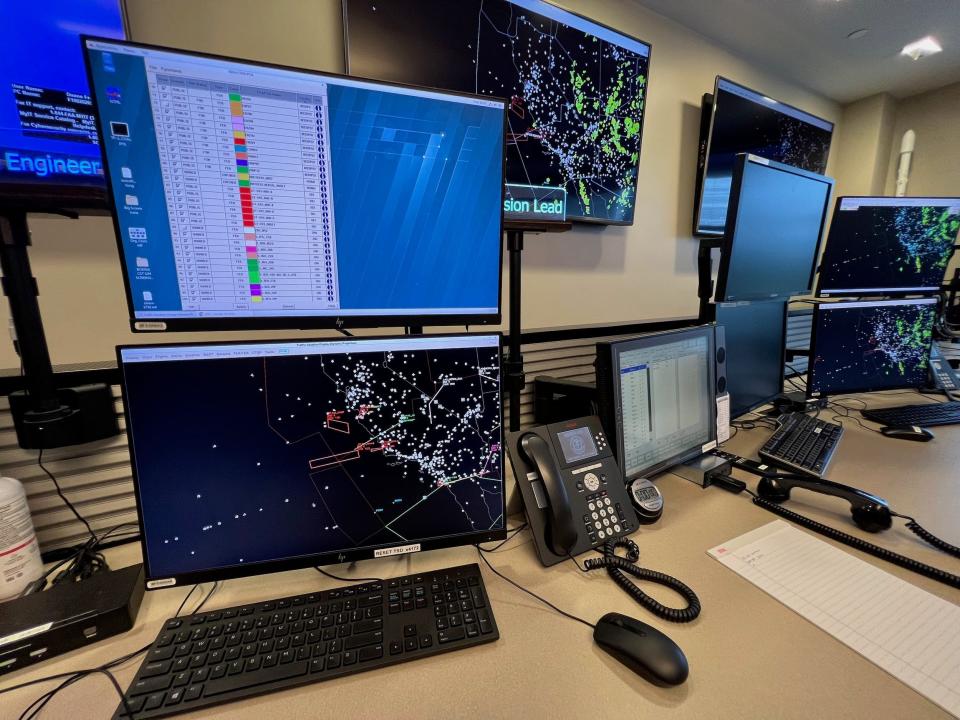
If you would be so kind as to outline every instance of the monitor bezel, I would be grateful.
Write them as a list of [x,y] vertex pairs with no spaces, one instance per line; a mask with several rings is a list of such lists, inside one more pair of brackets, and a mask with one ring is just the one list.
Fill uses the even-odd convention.
[[[103,182],[98,184],[10,182],[0,182],[0,211],[9,210],[20,212],[61,214],[108,215],[112,210],[112,195],[109,190],[102,140],[97,145],[104,171]],[[123,40],[109,39],[113,42],[125,42],[131,33],[126,0],[116,0],[120,10]],[[83,42],[83,33],[78,35],[83,61],[86,66],[86,54]],[[90,95],[93,100],[94,93],[90,85],[89,72],[85,70]],[[96,105],[94,99],[94,113],[96,116]]]
[[[648,47],[647,60],[648,68],[643,112],[640,122],[640,140],[634,180],[634,199],[630,220],[611,220],[567,214],[566,220],[577,223],[604,226],[631,226],[635,224],[639,183],[645,124],[649,102],[650,82],[653,48],[652,43],[559,5],[551,0],[539,0],[560,11],[603,29],[610,31]],[[349,33],[347,4],[349,0],[341,0],[343,27],[344,64],[345,72],[350,75]],[[504,181],[506,182],[505,172],[506,166],[506,153],[507,145],[505,136],[504,153]],[[510,125],[508,120],[504,134]]]
[[147,589],[158,589],[232,579],[375,558],[375,551],[387,548],[402,548],[416,544],[420,546],[420,550],[395,553],[400,555],[439,549],[464,546],[507,539],[507,480],[503,454],[503,334],[497,331],[477,333],[442,333],[414,336],[432,339],[471,337],[497,338],[497,357],[500,374],[499,430],[500,434],[503,514],[503,528],[409,542],[403,542],[308,555],[166,575],[154,575],[150,565],[135,447],[129,408],[126,399],[126,379],[122,351],[130,349],[247,345],[280,345],[288,343],[330,343],[348,340],[371,341],[410,339],[410,335],[382,335],[347,338],[338,337],[188,342],[175,342],[117,345],[116,352],[120,387],[133,482],[142,558]]
[[[611,397],[613,401],[612,415],[615,419],[616,435],[616,456],[626,481],[642,477],[650,477],[667,469],[701,454],[717,446],[716,389],[716,323],[711,323],[692,327],[651,333],[621,340],[609,341],[603,350],[609,353],[611,371],[610,380],[613,386],[611,394],[598,393],[598,398]],[[623,404],[619,368],[619,357],[623,352],[650,347],[680,340],[685,336],[705,336],[708,341],[708,389],[710,393],[709,412],[709,438],[705,443],[689,448],[639,470],[630,472],[626,467],[624,459],[624,429],[622,420]],[[605,414],[601,408],[601,417]]]
[[[839,302],[825,302],[817,303],[814,307],[813,323],[811,329],[810,352],[808,366],[805,376],[806,398],[812,399],[873,392],[881,392],[890,390],[919,389],[925,385],[903,384],[880,387],[865,386],[835,390],[814,390],[811,382],[815,374],[817,351],[817,338],[822,308],[827,307],[839,309],[851,305],[888,306],[918,304],[933,306],[936,313],[936,308],[939,304],[939,299],[934,297],[925,297],[921,298],[899,298],[887,300],[867,300],[857,299]],[[933,344],[933,338],[931,333],[931,341],[927,353],[929,362],[929,349]],[[934,325],[937,323],[934,316]],[[828,312],[836,310],[825,310]]]
[[[504,105],[501,120],[504,127],[501,164],[501,191],[499,205],[497,308],[493,313],[441,313],[317,315],[230,317],[161,317],[137,318],[136,314],[118,211],[112,200],[110,206],[123,278],[131,331],[136,333],[235,330],[279,330],[486,325],[499,325],[502,321],[503,299],[503,267],[504,229],[503,204],[505,190],[507,102],[503,99],[477,96],[473,94],[350,76],[215,54],[144,43],[117,40],[82,34],[80,39],[99,132],[103,132],[99,102],[95,91],[89,42],[99,42],[202,58],[250,65],[323,77],[368,82],[378,85],[500,102]],[[104,152],[103,158],[108,197],[113,199],[114,191],[108,154]]]
[[[702,189],[708,172],[710,156],[718,102],[719,85],[721,81],[732,84],[749,92],[760,95],[764,94],[745,85],[718,74],[715,77],[714,90],[710,101],[709,120],[702,165],[698,162],[698,169],[699,177],[695,183],[701,190],[700,195],[694,198],[694,212],[693,233],[694,237],[711,237],[718,238],[725,236],[727,225],[722,231],[707,230],[701,229],[702,200]],[[831,128],[831,148],[833,143],[833,135],[836,130],[836,123],[806,110],[779,100],[773,100],[779,105],[790,108],[830,124]]]
[[[824,260],[829,250],[836,220],[842,200],[930,200],[934,201],[955,200],[960,206],[960,196],[907,196],[897,197],[873,195],[842,195],[837,197],[833,209],[830,226],[825,238],[822,256],[818,260],[815,297],[827,299],[851,297],[856,298],[886,297],[895,298],[902,298],[917,295],[931,296],[940,293],[940,286],[934,289],[874,288],[867,288],[850,291],[824,289],[822,269],[824,265]],[[942,279],[940,285],[944,285]]]
[[[782,305],[781,339],[780,346],[779,378],[778,389],[771,395],[734,412],[734,393],[729,389],[730,377],[727,373],[728,391],[731,397],[731,409],[730,413],[731,419],[736,419],[759,408],[771,402],[783,392],[785,374],[787,329],[789,314],[789,300],[781,299],[770,302]],[[719,303],[716,305],[758,305],[762,303],[743,303],[734,302],[730,303]],[[725,327],[724,323],[717,320],[716,325]],[[729,348],[729,338],[724,340]]]
[[[714,296],[715,302],[739,302],[787,300],[791,297],[810,293],[814,286],[814,278],[823,241],[826,222],[830,209],[830,200],[835,183],[833,178],[797,168],[786,164],[768,160],[754,154],[740,153],[736,157],[733,173],[733,179],[728,207],[726,229],[721,240],[721,254]],[[771,168],[783,172],[823,183],[828,189],[823,205],[817,238],[810,266],[806,287],[793,289],[775,294],[757,294],[731,298],[727,294],[728,276],[739,222],[740,200],[743,179],[748,163]]]

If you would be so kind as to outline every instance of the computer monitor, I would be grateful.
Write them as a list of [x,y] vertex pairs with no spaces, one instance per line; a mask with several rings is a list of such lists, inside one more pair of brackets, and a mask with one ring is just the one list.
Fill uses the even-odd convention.
[[636,201],[638,167],[648,91],[651,45],[542,0],[343,0],[347,70],[354,75],[463,91],[509,99],[507,146],[507,183],[565,188],[568,220],[613,224],[633,224]]
[[938,293],[960,232],[960,197],[935,198],[931,197],[839,197],[837,202],[820,266],[817,294],[822,297],[839,296],[915,294]]
[[117,349],[148,588],[156,588],[474,543],[505,537],[505,503],[501,434],[500,337],[496,335],[430,335],[383,338],[125,346]]
[[811,342],[811,357],[807,381],[807,393],[811,397],[902,388],[922,388],[928,381],[930,351],[937,306],[936,298],[882,301],[821,303],[816,307]]
[[720,236],[725,232],[727,210],[736,156],[741,153],[750,153],[815,173],[825,174],[834,126],[833,123],[717,75],[713,94],[702,110],[708,115],[702,122],[701,152],[698,163],[697,189],[694,204],[694,235]]
[[717,302],[767,300],[805,294],[812,290],[815,265],[828,212],[833,183],[830,178],[752,155],[742,154],[736,160],[726,230],[723,241],[715,295]]
[[723,303],[715,305],[716,323],[725,329],[727,387],[730,397],[730,417],[735,418],[771,401],[783,391],[787,310],[787,303],[783,301],[745,303]]
[[3,30],[3,49],[0,53],[0,206],[30,211],[57,210],[106,210],[108,203],[97,131],[79,39],[80,31],[121,39],[125,36],[122,0],[44,0],[40,2],[11,0],[0,4],[0,26]]
[[496,99],[395,85],[139,45],[86,38],[86,55],[100,123],[133,329],[191,330],[498,323],[500,319],[500,292],[505,101]]
[[597,396],[601,421],[627,479],[648,476],[701,454],[716,446],[716,327],[710,325],[652,334],[626,340],[598,343],[596,366]]

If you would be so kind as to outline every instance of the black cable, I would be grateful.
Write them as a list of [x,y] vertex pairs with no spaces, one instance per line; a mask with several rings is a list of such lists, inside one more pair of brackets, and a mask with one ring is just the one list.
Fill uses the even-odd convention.
[[[701,604],[695,592],[678,579],[663,573],[640,567],[635,564],[639,557],[639,549],[634,541],[626,537],[606,541],[603,548],[604,557],[588,559],[585,563],[586,570],[591,571],[606,568],[609,575],[621,588],[637,602],[661,618],[672,622],[683,623],[689,622],[697,618],[701,611]],[[670,588],[682,596],[687,602],[686,608],[675,608],[667,607],[648,595],[628,578],[625,573],[632,575],[639,579],[656,583]],[[626,548],[627,557],[618,556],[615,552],[616,548]]]
[[28,706],[20,716],[20,720],[30,720],[36,718],[50,700],[59,692],[80,679],[96,673],[101,673],[107,676],[116,691],[120,697],[120,701],[123,706],[124,712],[128,717],[133,717],[133,712],[128,700],[116,678],[110,670],[105,667],[100,667],[93,669],[80,671],[64,681],[54,689],[43,695]]
[[478,545],[474,545],[478,551],[479,556],[491,571],[499,577],[523,592],[531,596],[560,614],[570,619],[583,624],[595,630],[595,625],[577,616],[562,610],[554,604],[533,592],[525,588],[501,573],[488,561],[484,555],[486,551]]
[[383,578],[366,578],[362,577],[354,578],[349,578],[337,576],[324,570],[317,566],[313,568],[318,572],[332,579],[339,581],[351,583],[356,582],[384,582]]
[[500,542],[492,548],[480,548],[485,552],[494,552],[500,549],[504,545],[513,539],[522,531],[527,528],[527,523],[525,522],[515,528],[506,530],[508,534],[507,538]]
[[911,571],[960,590],[960,577],[909,558],[808,518],[766,499],[752,494],[754,504],[810,530]]
[[960,548],[949,543],[934,535],[923,527],[912,517],[891,511],[892,515],[899,517],[908,521],[905,526],[912,532],[924,540],[931,545],[940,549],[947,553],[956,557],[960,557]]
[[61,499],[72,512],[83,524],[91,536],[95,539],[96,536],[88,521],[81,515],[75,507],[65,495],[62,490],[56,478],[45,466],[42,461],[44,451],[42,447],[38,453],[37,463],[54,485],[57,493]]

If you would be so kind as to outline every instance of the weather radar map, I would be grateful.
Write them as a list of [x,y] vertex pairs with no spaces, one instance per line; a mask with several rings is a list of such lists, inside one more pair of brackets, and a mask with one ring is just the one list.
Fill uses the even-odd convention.
[[844,198],[834,218],[821,266],[820,294],[836,294],[860,291],[905,291],[936,290],[942,282],[960,232],[960,198],[939,200],[931,199],[883,198],[873,199]]
[[932,333],[936,311],[935,299],[870,303],[853,302],[819,306],[817,312],[813,362],[809,381],[811,391],[817,393],[838,393],[904,387],[921,387],[927,379]]
[[125,389],[151,573],[154,577],[210,568],[419,542],[423,540],[488,532],[505,527],[500,409],[499,344],[495,336],[483,336],[492,342],[477,344],[469,338],[424,341],[405,341],[392,346],[386,341],[243,345],[238,357],[236,346],[188,346],[187,353],[206,352],[216,356],[125,362]]
[[[507,182],[511,183],[566,188],[569,218],[614,223],[632,223],[648,80],[650,46],[539,0],[346,0],[350,73],[505,98],[509,101],[507,148]],[[385,52],[382,39],[388,36],[395,53]]]

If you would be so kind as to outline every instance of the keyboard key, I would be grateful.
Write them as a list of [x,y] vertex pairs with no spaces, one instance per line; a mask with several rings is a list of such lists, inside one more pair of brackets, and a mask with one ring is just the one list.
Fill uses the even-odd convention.
[[171,690],[167,695],[165,705],[169,706],[178,704],[182,699],[184,693],[184,689],[178,688],[179,689]]
[[345,640],[344,647],[348,650],[355,649],[369,645],[381,644],[383,640],[383,635],[382,631],[376,631],[367,633],[356,635]]
[[415,624],[408,624],[404,626],[403,631],[404,637],[412,637],[417,635],[417,628]]
[[228,664],[228,675],[233,675],[241,673],[243,669],[244,665],[244,661],[240,660],[236,660]]
[[149,694],[169,688],[171,683],[171,676],[166,675],[157,677],[137,680],[128,690],[128,695],[136,695]]
[[343,652],[342,657],[344,666],[352,665],[357,662],[357,655],[356,651],[348,651]]
[[184,691],[183,696],[183,701],[188,702],[200,698],[203,689],[203,685],[191,685]]
[[210,679],[217,679],[222,677],[226,674],[227,666],[224,662],[219,664],[215,665],[211,668]]
[[229,676],[207,683],[205,690],[205,697],[210,697],[259,685],[274,683],[306,674],[308,670],[308,662],[303,662],[276,666],[272,668],[262,669],[257,673],[240,676]]
[[413,651],[418,649],[418,642],[416,638],[407,638],[403,641],[404,645],[404,650],[408,652]]
[[401,653],[403,648],[401,641],[391,641],[389,648],[390,655],[395,655]]
[[172,662],[169,660],[161,662],[154,662],[144,665],[140,673],[140,678],[148,678],[169,673]]
[[170,630],[174,630],[182,626],[183,622],[182,619],[174,619],[168,620],[165,626],[165,629]]
[[476,624],[467,624],[466,627],[467,637],[474,637],[478,636],[479,632],[478,628]]
[[340,654],[328,656],[326,661],[327,669],[334,669],[340,667],[341,661]]
[[310,664],[310,672],[319,672],[324,670],[325,665],[324,658],[320,657],[312,660]]
[[190,684],[200,684],[206,681],[210,671],[210,668],[203,668],[194,670],[190,678]]
[[431,647],[433,643],[432,636],[428,634],[423,634],[420,638],[419,644],[421,648],[426,648]]
[[443,644],[454,641],[464,639],[465,637],[465,631],[463,627],[452,627],[446,630],[439,630],[437,634],[439,643]]
[[383,645],[376,645],[374,646],[370,646],[360,649],[358,653],[359,662],[365,662],[383,657]]
[[183,672],[176,673],[173,677],[173,687],[180,687],[185,686],[189,684],[191,679],[191,675],[192,675],[190,671],[181,671]]
[[165,695],[165,693],[161,692],[159,693],[154,693],[147,696],[143,708],[144,711],[152,710],[162,706]]
[[[150,696],[141,696],[137,697],[130,697],[126,698],[127,704],[131,712],[135,714],[141,712],[144,706],[145,702]],[[124,717],[129,717],[125,710],[122,710],[121,715]],[[160,699],[162,704],[162,694]]]

